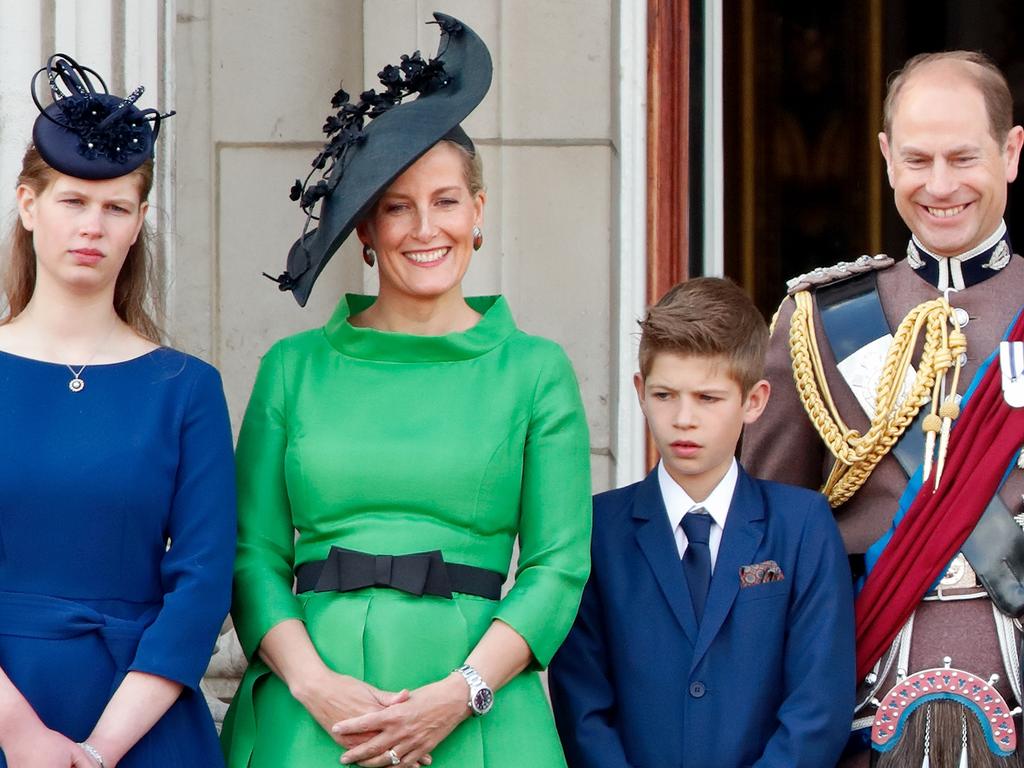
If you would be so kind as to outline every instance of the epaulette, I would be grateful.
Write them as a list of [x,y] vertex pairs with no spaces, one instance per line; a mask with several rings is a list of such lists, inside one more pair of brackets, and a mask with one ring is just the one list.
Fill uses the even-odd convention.
[[791,296],[801,291],[842,280],[866,272],[882,270],[890,267],[896,262],[885,254],[878,254],[873,256],[864,254],[851,263],[843,261],[828,267],[818,267],[808,272],[793,278],[787,281],[787,294]]

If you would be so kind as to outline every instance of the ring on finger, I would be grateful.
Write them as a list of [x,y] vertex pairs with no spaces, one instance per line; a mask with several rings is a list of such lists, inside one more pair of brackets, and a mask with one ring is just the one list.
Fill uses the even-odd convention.
[[401,759],[398,755],[394,748],[391,748],[385,753],[389,758],[392,766],[400,765]]

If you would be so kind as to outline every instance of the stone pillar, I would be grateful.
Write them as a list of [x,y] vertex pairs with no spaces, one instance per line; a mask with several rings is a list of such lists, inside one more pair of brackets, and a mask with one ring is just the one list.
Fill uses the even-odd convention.
[[[325,270],[306,309],[298,308],[290,294],[280,292],[261,273],[278,274],[284,267],[287,250],[303,229],[304,215],[287,196],[294,178],[305,176],[323,139],[319,129],[330,109],[330,98],[342,80],[353,94],[361,91],[363,38],[362,3],[355,0],[304,0],[300,3],[258,4],[258,13],[248,0],[177,0],[173,69],[177,90],[177,148],[174,193],[174,262],[170,265],[167,298],[172,344],[215,363],[222,373],[234,428],[237,432],[261,355],[279,337],[324,323],[342,291],[361,290],[359,249],[348,243]],[[219,723],[245,668],[245,657],[227,620],[202,686]]]
[[[142,107],[170,108],[174,93],[168,54],[172,50],[173,26],[168,23],[168,14],[172,14],[173,0],[149,0],[140,3],[123,0],[40,0],[36,2],[0,0],[0,48],[4,53],[4,65],[0,73],[0,209],[6,214],[14,208],[14,187],[26,146],[30,142],[32,125],[38,112],[29,95],[29,84],[33,73],[44,65],[47,57],[56,52],[64,53],[101,74],[113,94],[125,95],[141,83],[147,90],[138,103]],[[172,239],[174,166],[174,120],[163,123],[157,149],[157,171],[147,222],[157,233],[154,256],[163,285],[154,298],[158,310],[162,310],[165,292],[171,279],[174,260]],[[37,91],[44,106],[50,101],[47,85],[41,77]]]
[[20,0],[0,0],[0,48],[4,53],[4,65],[0,70],[0,208],[3,212],[5,227],[10,220],[15,203],[15,181],[20,170],[22,157],[31,136],[31,127],[38,112],[28,95],[28,87],[31,76],[43,62],[41,25],[42,21],[41,4],[24,2]]
[[[601,491],[616,483],[615,410],[620,401],[619,368],[614,351],[619,330],[613,318],[618,300],[618,258],[641,259],[642,253],[620,254],[617,179],[621,159],[617,148],[620,2],[613,0],[577,0],[553,3],[548,0],[449,0],[442,10],[468,23],[486,41],[494,59],[494,79],[488,95],[463,126],[481,148],[488,196],[484,222],[485,246],[474,258],[464,283],[467,294],[504,293],[522,329],[554,339],[566,349],[578,375],[589,421],[594,488]],[[420,48],[425,55],[435,53],[438,36],[436,27],[426,24],[435,6],[415,0],[367,0],[363,3],[364,35],[363,73],[366,88],[376,84],[375,73],[399,54]],[[631,396],[623,399],[623,407],[633,407]],[[366,282],[373,289],[373,276],[368,272]],[[635,420],[626,428],[636,431]]]

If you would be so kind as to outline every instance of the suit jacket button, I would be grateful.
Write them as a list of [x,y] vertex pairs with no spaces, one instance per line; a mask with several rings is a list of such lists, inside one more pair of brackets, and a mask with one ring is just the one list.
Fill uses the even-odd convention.
[[706,692],[706,687],[701,681],[697,681],[690,684],[689,689],[690,695],[695,698],[700,698],[704,696]]

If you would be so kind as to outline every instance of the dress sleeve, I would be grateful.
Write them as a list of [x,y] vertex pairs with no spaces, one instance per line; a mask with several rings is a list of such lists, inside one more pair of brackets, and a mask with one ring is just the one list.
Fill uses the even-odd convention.
[[295,536],[285,478],[285,453],[287,445],[286,399],[282,348],[278,344],[266,354],[261,363],[239,435],[236,456],[239,502],[238,550],[235,563],[234,600],[232,615],[240,642],[248,658],[252,658],[266,632],[281,621],[294,618],[304,621],[304,614],[293,590],[294,540]]
[[159,675],[197,690],[230,603],[231,573],[235,545],[236,503],[230,423],[221,380],[216,370],[204,364],[193,381],[180,427],[180,447],[175,488],[168,521],[168,536],[171,543],[161,562],[160,571],[164,595],[161,610],[140,639],[135,658],[129,669]]
[[558,349],[545,364],[537,381],[532,413],[525,444],[519,531],[520,552],[515,584],[505,597],[495,617],[515,629],[527,642],[538,666],[545,667],[566,636],[577,612],[583,588],[590,571],[591,504],[590,500],[589,435],[578,387],[571,365],[562,351]]

